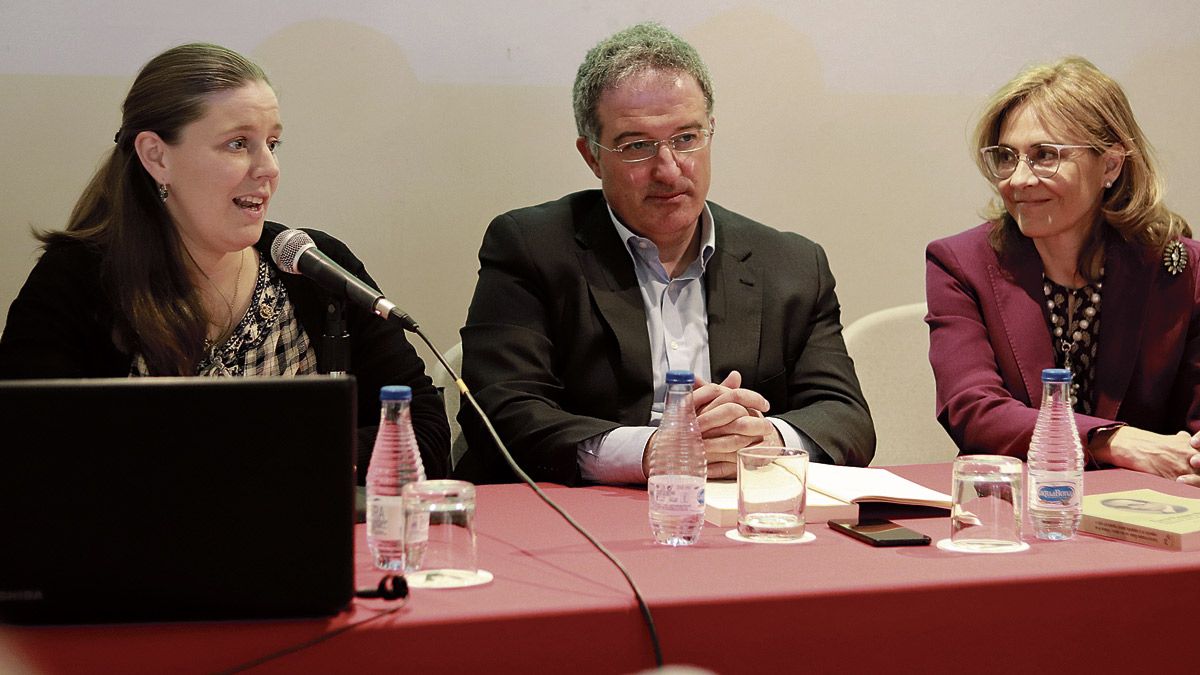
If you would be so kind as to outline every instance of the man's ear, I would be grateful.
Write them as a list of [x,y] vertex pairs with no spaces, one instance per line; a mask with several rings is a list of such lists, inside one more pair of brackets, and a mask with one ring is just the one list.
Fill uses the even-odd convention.
[[158,134],[152,131],[143,131],[138,133],[134,141],[134,148],[142,165],[159,185],[170,185],[169,163],[167,158],[168,150],[168,145]]
[[578,151],[593,173],[597,178],[601,178],[599,163],[595,155],[592,150],[592,143],[585,137],[581,136],[577,139],[576,146]]

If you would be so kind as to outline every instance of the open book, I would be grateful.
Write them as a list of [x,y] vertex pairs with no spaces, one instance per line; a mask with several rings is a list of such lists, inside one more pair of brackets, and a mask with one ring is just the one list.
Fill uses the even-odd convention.
[[[880,468],[864,468],[808,463],[805,519],[807,523],[821,523],[834,518],[857,518],[859,504],[865,502],[881,502],[942,508],[949,509],[951,505],[951,496],[925,487]],[[709,481],[706,485],[706,521],[720,527],[732,527],[738,523],[737,488],[735,481]]]

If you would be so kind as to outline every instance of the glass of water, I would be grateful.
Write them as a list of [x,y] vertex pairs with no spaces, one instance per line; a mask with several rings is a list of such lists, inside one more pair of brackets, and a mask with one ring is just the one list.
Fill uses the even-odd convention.
[[805,450],[795,448],[758,446],[740,449],[737,453],[738,520],[737,533],[746,539],[765,541],[789,541],[801,539],[805,533],[806,478],[809,458]]
[[952,502],[950,549],[966,552],[997,553],[1020,551],[1030,547],[1022,541],[1022,503],[1023,463],[1015,457],[984,455],[968,455],[955,458],[953,466]]
[[492,580],[492,574],[478,569],[475,527],[475,486],[468,482],[455,480],[414,481],[403,486],[402,495],[405,518],[405,569],[408,586],[416,588],[450,588],[479,585]]

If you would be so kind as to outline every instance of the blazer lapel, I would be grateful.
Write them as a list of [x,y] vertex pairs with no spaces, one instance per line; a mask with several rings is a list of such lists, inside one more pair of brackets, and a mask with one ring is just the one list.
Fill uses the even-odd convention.
[[735,226],[727,222],[717,222],[714,214],[716,249],[706,268],[705,277],[710,364],[712,378],[718,382],[740,365],[744,382],[758,382],[760,377],[770,374],[743,372],[747,364],[759,364],[758,352],[760,343],[762,304],[762,290],[755,267],[751,262],[752,251],[739,237]]
[[[580,245],[578,255],[590,293],[602,321],[616,341],[619,351],[618,381],[633,386],[633,391],[644,392],[648,398],[653,392],[651,354],[646,324],[645,310],[631,258],[613,225],[604,201],[599,200],[577,231],[576,238]],[[648,404],[639,407],[649,408]]]
[[1147,256],[1136,247],[1115,236],[1109,240],[1105,264],[1105,277],[1101,291],[1100,330],[1096,369],[1096,417],[1115,419],[1125,393],[1128,389],[1134,365],[1138,361],[1145,317],[1149,304],[1154,300],[1148,295],[1158,261]]
[[1003,266],[998,263],[989,263],[988,272],[994,296],[1013,361],[1020,373],[1020,382],[1013,381],[1008,383],[1012,387],[1024,385],[1024,399],[1033,407],[1040,407],[1042,391],[1041,369],[1054,367],[1054,355],[1044,308],[1044,296],[1041,261],[1031,242],[1022,240],[1006,253]]

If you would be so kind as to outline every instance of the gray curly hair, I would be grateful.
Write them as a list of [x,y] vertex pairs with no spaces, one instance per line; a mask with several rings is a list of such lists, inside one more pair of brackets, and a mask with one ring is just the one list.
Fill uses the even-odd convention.
[[578,134],[596,143],[599,137],[600,125],[596,108],[598,100],[604,92],[616,86],[629,77],[653,69],[683,72],[692,75],[700,86],[706,100],[707,112],[711,117],[713,106],[713,99],[711,79],[707,68],[694,48],[662,25],[651,22],[644,22],[625,29],[601,41],[588,52],[578,70],[573,89],[573,106]]

